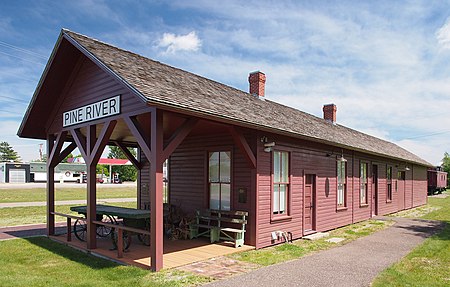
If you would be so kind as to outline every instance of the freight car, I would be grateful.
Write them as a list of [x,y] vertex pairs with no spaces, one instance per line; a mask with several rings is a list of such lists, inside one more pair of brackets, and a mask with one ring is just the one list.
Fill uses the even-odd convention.
[[447,172],[443,171],[442,167],[438,166],[438,167],[428,169],[428,194],[430,195],[438,193],[441,193],[446,190],[447,186]]

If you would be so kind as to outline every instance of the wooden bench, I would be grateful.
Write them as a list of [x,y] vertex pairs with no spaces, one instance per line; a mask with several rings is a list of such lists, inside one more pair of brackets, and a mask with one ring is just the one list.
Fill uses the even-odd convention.
[[195,222],[190,224],[190,238],[196,238],[200,236],[205,236],[210,238],[211,243],[219,241],[220,239],[234,242],[235,247],[239,247],[244,245],[245,227],[247,223],[246,217],[248,216],[248,212],[244,211],[230,211],[208,210],[210,209],[202,211],[196,211],[196,217]]

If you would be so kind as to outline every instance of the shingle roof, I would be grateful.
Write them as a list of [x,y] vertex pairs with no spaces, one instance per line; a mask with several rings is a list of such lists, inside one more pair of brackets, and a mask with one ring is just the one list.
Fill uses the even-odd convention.
[[431,164],[410,152],[392,143],[337,124],[331,124],[323,119],[284,105],[268,100],[261,100],[248,93],[185,71],[170,66],[118,48],[88,37],[63,29],[63,34],[70,37],[131,86],[150,103],[158,104],[208,115],[259,128],[271,129],[275,132],[282,133],[339,146],[425,165],[431,166]]

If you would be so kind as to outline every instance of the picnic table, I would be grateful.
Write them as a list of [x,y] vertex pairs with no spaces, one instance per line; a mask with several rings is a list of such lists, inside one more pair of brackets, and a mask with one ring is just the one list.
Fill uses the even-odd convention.
[[[96,205],[96,220],[109,224],[121,224],[125,226],[130,227],[147,230],[148,232],[150,229],[150,211],[146,210],[113,206],[98,204],[100,205]],[[111,235],[114,247],[117,247],[117,234],[114,232],[114,228],[106,226],[98,225],[96,230],[97,236],[104,237]],[[86,220],[79,219],[74,222],[74,234],[79,240],[84,241],[86,236]],[[74,206],[69,209],[83,215],[86,219],[87,210],[87,206]],[[132,232],[124,232],[124,249],[126,250],[131,244],[131,238]],[[138,238],[143,244],[148,245],[150,244],[150,236],[146,234],[138,234]]]

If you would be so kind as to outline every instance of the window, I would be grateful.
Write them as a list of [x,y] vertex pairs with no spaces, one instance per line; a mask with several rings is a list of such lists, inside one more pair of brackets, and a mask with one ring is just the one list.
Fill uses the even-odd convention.
[[392,167],[387,167],[387,192],[386,199],[388,202],[392,201],[392,179],[393,171]]
[[368,204],[368,172],[367,174],[368,168],[368,164],[366,163],[361,163],[360,166],[360,204]]
[[210,209],[223,210],[231,210],[231,151],[221,151],[219,152],[209,152],[209,182],[210,204]]
[[398,180],[405,180],[406,176],[405,175],[405,171],[398,171]]
[[273,209],[273,213],[278,215],[287,213],[287,203],[289,188],[289,152],[275,151],[273,153],[273,199],[272,197],[273,203],[272,207]]
[[337,190],[337,203],[338,207],[345,207],[346,205],[347,190],[346,189],[346,162],[342,161],[338,161],[337,164],[337,185],[338,183]]
[[168,174],[169,168],[168,170],[169,163],[169,159],[166,159],[163,164],[163,203],[169,203],[169,172]]

